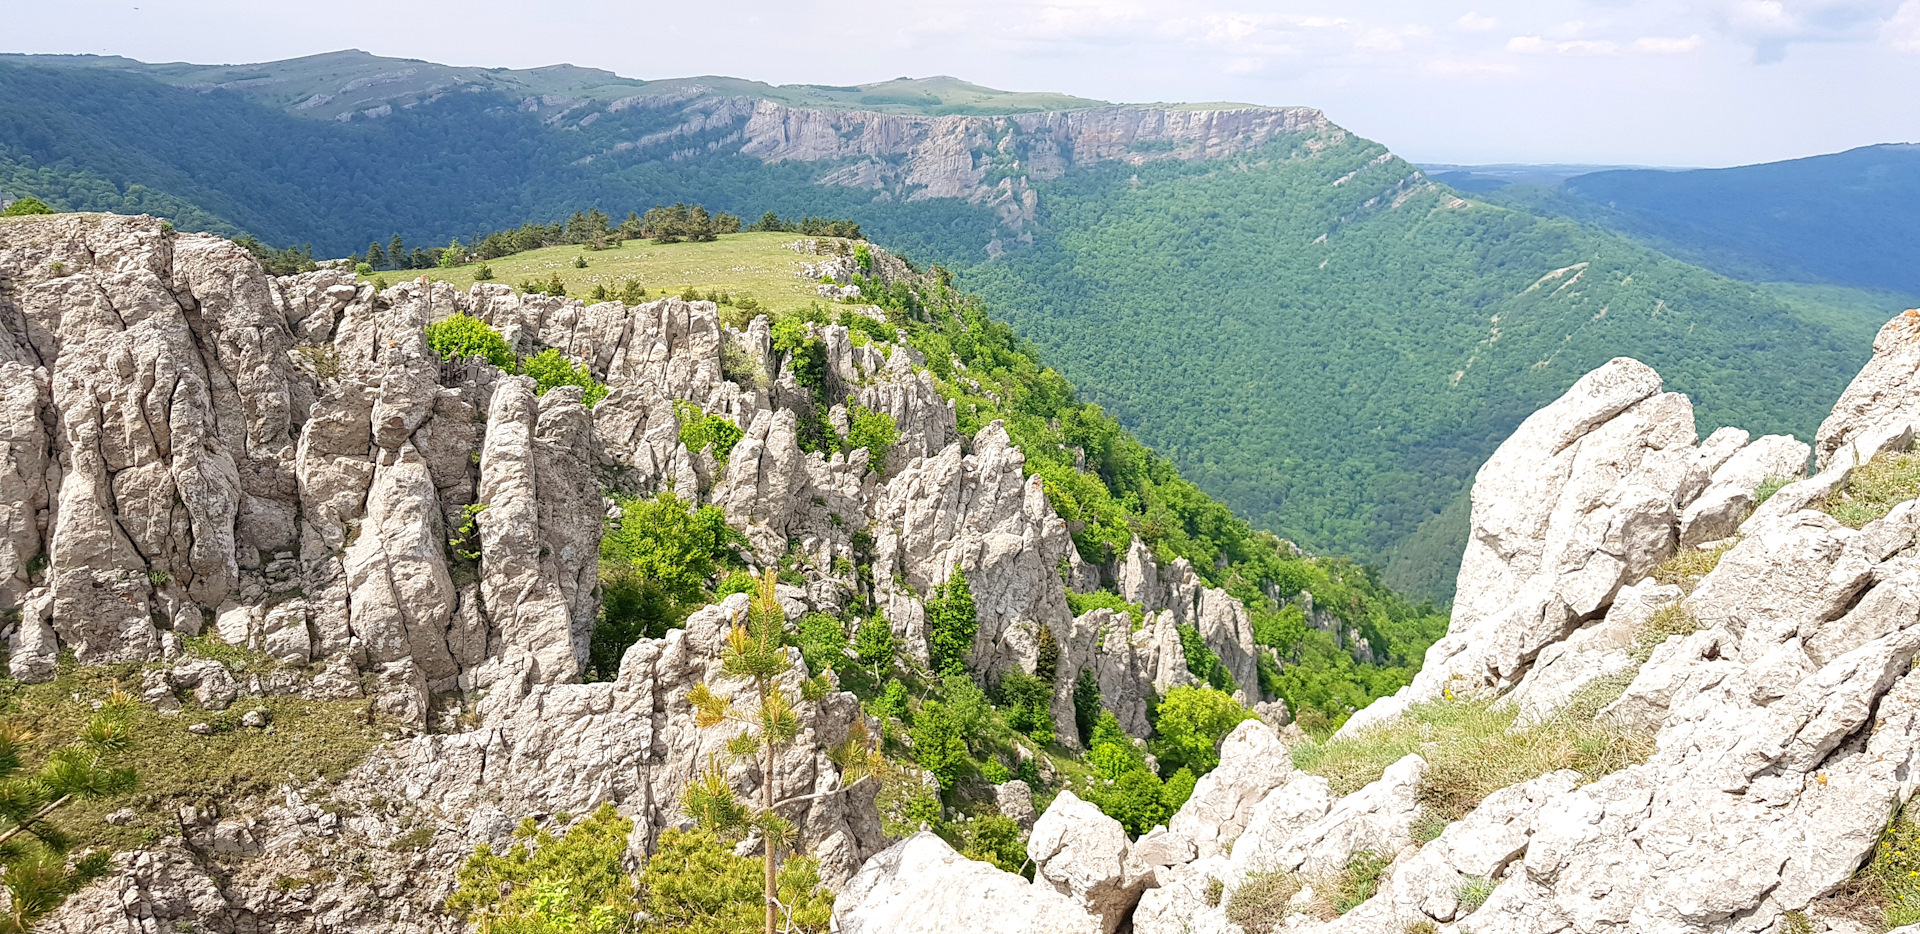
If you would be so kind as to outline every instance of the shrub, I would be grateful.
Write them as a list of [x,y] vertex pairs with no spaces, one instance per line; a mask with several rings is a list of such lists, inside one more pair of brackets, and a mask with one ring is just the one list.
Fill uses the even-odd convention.
[[371,276],[373,272],[373,268],[369,263],[362,262],[356,265],[355,270],[356,274],[362,276]]
[[1179,686],[1171,689],[1159,705],[1155,727],[1158,735],[1151,745],[1163,772],[1168,773],[1186,767],[1197,776],[1206,774],[1219,764],[1219,744],[1239,723],[1257,716],[1225,693],[1208,687]]
[[550,348],[523,361],[520,366],[521,373],[533,377],[536,382],[536,394],[540,395],[557,386],[570,385],[583,388],[582,402],[590,408],[606,397],[609,391],[607,387],[595,379],[584,365],[576,365],[556,349]]
[[950,674],[940,681],[940,694],[948,713],[962,737],[973,747],[982,739],[991,722],[993,712],[987,695],[971,678],[963,674]]
[[494,280],[495,274],[490,265],[483,263],[480,264],[475,273],[475,280],[483,282]]
[[[762,868],[755,860],[737,855],[713,833],[704,829],[664,831],[638,880],[647,921],[639,928],[644,932],[685,932],[689,934],[753,934],[762,930],[764,912]],[[817,861],[795,855],[780,867],[776,880],[779,902],[791,911],[791,930],[799,934],[817,934],[828,931],[834,896],[820,884]],[[600,934],[600,928],[588,928],[578,934]],[[616,925],[609,932],[627,930]]]
[[19,199],[11,203],[4,211],[0,211],[0,216],[23,216],[52,214],[56,212],[41,200],[28,196]]
[[715,589],[715,599],[719,600],[736,593],[751,593],[757,585],[756,580],[752,573],[742,569],[736,569],[727,575]]
[[451,269],[465,263],[466,249],[456,238],[451,240],[449,244],[441,253],[437,265],[443,269]]
[[1020,873],[1027,859],[1019,825],[1012,819],[996,812],[976,817],[958,827],[962,841],[961,854],[969,859],[987,862],[1007,872]]
[[1204,639],[1193,625],[1180,624],[1176,627],[1181,641],[1187,667],[1190,673],[1215,689],[1230,694],[1237,690],[1237,686],[1218,654],[1205,643]]
[[680,425],[679,440],[691,452],[696,453],[711,447],[717,462],[723,465],[727,463],[731,451],[744,434],[743,430],[730,419],[717,415],[709,415],[692,402],[676,401],[673,407]]
[[767,389],[770,380],[756,357],[733,340],[723,341],[720,351],[720,364],[723,378],[750,392]]
[[857,405],[852,408],[847,444],[849,448],[866,448],[869,452],[869,463],[872,470],[884,473],[892,446],[898,441],[899,435],[895,419],[890,414],[874,411]]
[[977,610],[968,579],[962,568],[956,565],[948,579],[937,587],[925,604],[930,659],[933,669],[940,674],[964,673],[970,658],[978,625]]
[[601,541],[599,571],[604,594],[602,614],[589,641],[590,670],[603,680],[612,678],[626,649],[640,638],[659,638],[682,621],[689,610],[706,603],[705,587],[719,569],[735,559],[736,549],[745,545],[744,537],[727,525],[722,509],[711,504],[693,509],[670,491],[650,499],[616,498],[619,518],[609,520]]
[[1090,593],[1079,593],[1068,590],[1067,597],[1071,611],[1077,617],[1096,609],[1103,608],[1122,613],[1131,618],[1132,631],[1138,631],[1144,624],[1144,608],[1141,604],[1129,602],[1118,594],[1103,590]]
[[1006,711],[1005,718],[1008,726],[1043,746],[1050,744],[1054,738],[1053,723],[1050,711],[1052,687],[1040,678],[1016,670],[1003,674],[997,686],[1000,704]]
[[472,356],[483,356],[492,365],[505,369],[512,368],[514,361],[513,350],[500,333],[483,322],[464,313],[457,313],[449,317],[426,325],[425,332],[429,346],[441,359],[451,362],[462,361]]
[[915,715],[911,733],[916,761],[924,768],[935,775],[942,791],[950,790],[959,774],[960,766],[967,760],[967,749],[962,735],[943,704],[937,701],[925,701]]
[[1075,713],[1076,732],[1082,745],[1090,744],[1096,723],[1107,713],[1103,708],[1098,681],[1091,669],[1083,668],[1075,680],[1072,695]]
[[1290,902],[1303,888],[1302,882],[1294,873],[1279,871],[1260,871],[1248,874],[1228,897],[1225,910],[1227,919],[1251,934],[1268,934],[1277,930],[1289,911]]
[[807,612],[795,624],[795,644],[800,648],[810,674],[821,674],[843,662],[848,643],[843,622],[836,616],[818,612]]
[[884,678],[894,659],[899,644],[890,626],[884,618],[877,614],[862,622],[856,633],[854,646],[856,657],[863,666],[872,672],[876,681]]
[[[489,845],[481,844],[458,872],[458,886],[445,908],[462,914],[469,922],[495,934],[569,934],[576,931],[615,932],[640,908],[633,882],[624,869],[626,845],[633,823],[619,815],[611,804],[605,804],[559,836],[527,817],[514,833],[516,841],[505,854],[495,854]],[[759,887],[756,881],[751,887],[756,910]]]
[[808,331],[805,321],[799,316],[787,315],[774,322],[771,333],[773,347],[777,354],[791,354],[790,364],[797,384],[803,388],[818,389],[825,387],[826,365],[824,345]]

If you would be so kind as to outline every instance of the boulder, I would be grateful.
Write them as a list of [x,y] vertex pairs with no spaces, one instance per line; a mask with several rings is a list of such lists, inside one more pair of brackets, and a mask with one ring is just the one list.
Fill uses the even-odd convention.
[[832,919],[840,934],[933,934],[937,932],[966,931],[981,934],[1098,934],[1106,930],[1101,919],[1084,911],[1078,902],[1046,885],[1034,884],[982,862],[965,859],[931,832],[921,831],[869,859],[837,895]]
[[1027,843],[1027,853],[1037,866],[1035,884],[1043,880],[1060,892],[1075,899],[1086,911],[1101,918],[1103,934],[1111,934],[1121,926],[1136,904],[1145,880],[1128,875],[1129,839],[1120,824],[1091,804],[1076,797],[1071,790],[1062,790],[1036,823]]
[[1273,790],[1295,774],[1290,752],[1270,727],[1256,719],[1243,721],[1222,743],[1220,765],[1199,779],[1191,796],[1169,822],[1168,829],[1188,841],[1202,858],[1224,852],[1246,827],[1256,806]]

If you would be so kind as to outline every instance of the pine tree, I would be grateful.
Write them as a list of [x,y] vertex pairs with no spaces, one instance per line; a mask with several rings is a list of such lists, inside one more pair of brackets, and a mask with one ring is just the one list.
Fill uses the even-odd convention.
[[729,723],[740,730],[727,744],[728,755],[735,760],[758,760],[761,777],[760,801],[757,808],[738,801],[718,760],[711,760],[699,779],[688,787],[682,808],[704,827],[721,835],[757,830],[763,854],[764,934],[774,934],[783,905],[778,897],[776,855],[779,848],[791,844],[794,827],[777,813],[781,807],[846,791],[874,777],[878,756],[861,721],[856,721],[845,742],[829,751],[829,757],[842,771],[840,788],[776,801],[774,783],[778,754],[800,735],[799,704],[823,698],[829,688],[824,676],[805,681],[797,699],[777,682],[793,668],[785,637],[785,613],[776,595],[776,572],[767,569],[751,599],[746,621],[733,627],[721,654],[721,680],[747,682],[747,705],[744,709],[703,681],[688,692],[688,701],[696,710],[696,726],[705,729]]
[[[106,765],[106,756],[132,748],[132,732],[129,722],[138,703],[131,695],[115,690],[81,732],[79,741],[54,751],[36,773],[21,776],[23,748],[34,739],[30,732],[16,727],[0,727],[0,866],[4,866],[2,881],[10,899],[10,912],[0,919],[0,934],[29,931],[34,921],[55,909],[71,894],[108,871],[110,854],[97,851],[69,864],[65,856],[71,840],[50,819],[58,809],[74,801],[111,796],[133,790],[138,780],[133,770]],[[29,840],[15,842],[23,833]]]
[[400,234],[395,234],[390,241],[387,251],[388,262],[392,268],[397,269],[405,268],[406,256],[405,247]]
[[376,269],[383,267],[386,261],[385,253],[379,242],[370,242],[367,252],[366,261],[368,265]]

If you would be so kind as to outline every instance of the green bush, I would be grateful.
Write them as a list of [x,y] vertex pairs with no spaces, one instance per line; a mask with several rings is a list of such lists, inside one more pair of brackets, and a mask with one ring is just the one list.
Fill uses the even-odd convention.
[[1090,743],[1096,723],[1101,719],[1104,712],[1097,678],[1090,669],[1083,668],[1075,680],[1072,693],[1075,715],[1076,730],[1081,743],[1085,745]]
[[457,313],[449,317],[426,325],[425,332],[429,347],[444,360],[451,362],[462,361],[472,356],[480,356],[496,367],[511,369],[514,363],[514,353],[501,334],[482,321],[462,313]]
[[[611,804],[605,804],[558,836],[529,817],[515,830],[515,842],[505,854],[496,854],[488,844],[481,844],[458,872],[458,887],[445,906],[491,934],[612,934],[626,930],[631,916],[641,908],[633,881],[624,868],[627,840],[633,829],[632,822],[620,816]],[[751,907],[758,908],[759,881],[750,874]],[[566,823],[565,815],[556,815],[556,822]]]
[[1218,654],[1206,644],[1204,638],[1193,625],[1180,624],[1176,626],[1182,646],[1186,664],[1189,672],[1210,686],[1224,693],[1230,694],[1239,689]]
[[795,644],[800,648],[809,673],[816,675],[846,663],[845,652],[848,645],[843,621],[836,616],[818,612],[807,612],[795,624]]
[[930,660],[933,670],[941,675],[965,672],[972,653],[974,639],[978,629],[977,610],[968,579],[962,568],[956,565],[950,577],[936,588],[925,604]]
[[803,388],[819,390],[825,386],[826,368],[824,344],[811,335],[803,318],[796,315],[786,315],[775,321],[771,331],[772,343],[776,354],[792,354],[790,363],[797,384]]
[[872,674],[876,681],[883,679],[891,668],[899,643],[887,621],[877,613],[861,623],[856,632],[854,646],[857,659]]
[[1019,825],[1013,819],[997,813],[990,813],[976,817],[958,826],[961,841],[960,854],[969,859],[987,862],[1007,872],[1019,873],[1028,860]]
[[1016,669],[1002,675],[997,685],[1000,705],[1003,709],[1008,726],[1043,746],[1050,744],[1054,738],[1054,726],[1050,711],[1052,686],[1039,677],[1021,672]]
[[4,211],[0,211],[0,216],[20,216],[53,214],[55,211],[39,199],[30,196],[21,198],[11,203]]
[[913,741],[915,760],[924,768],[935,775],[942,791],[950,790],[959,775],[960,767],[967,761],[967,747],[962,734],[942,703],[936,701],[925,701],[914,715],[914,722],[910,734]]
[[602,612],[589,643],[590,674],[601,679],[612,679],[627,648],[640,638],[658,638],[681,623],[689,611],[708,602],[707,586],[723,567],[736,561],[737,549],[745,547],[745,538],[726,524],[724,512],[712,504],[693,508],[670,491],[649,499],[616,498],[619,518],[609,519],[600,544],[599,573],[604,596]]
[[1130,618],[1132,631],[1138,631],[1144,624],[1144,608],[1142,604],[1126,601],[1124,597],[1110,591],[1101,590],[1090,593],[1080,593],[1069,590],[1067,594],[1068,603],[1074,616],[1078,617],[1095,609],[1106,608],[1125,615]]
[[583,403],[591,409],[609,393],[608,387],[596,380],[584,365],[575,365],[556,349],[550,348],[523,361],[519,367],[521,374],[533,377],[536,382],[536,395],[543,395],[552,388],[565,385],[580,386],[583,390]]
[[[754,859],[735,855],[732,848],[706,829],[670,829],[662,833],[653,856],[648,859],[638,881],[647,918],[638,931],[683,934],[756,934],[762,930],[764,915],[762,866]],[[792,856],[779,868],[776,883],[780,903],[787,909],[779,916],[794,934],[823,934],[829,927],[834,897],[820,882],[817,862],[809,857]],[[570,934],[600,934],[600,928],[564,928]],[[627,931],[623,925],[607,931]]]
[[895,420],[890,414],[870,410],[862,406],[855,405],[850,414],[850,425],[847,441],[848,448],[866,448],[869,452],[869,466],[877,472],[884,472],[892,446],[898,441],[899,434]]
[[673,406],[680,426],[679,439],[689,452],[697,453],[711,447],[717,462],[723,465],[727,463],[732,449],[744,436],[743,430],[730,419],[717,415],[709,415],[692,402],[676,401]]
[[1185,767],[1197,776],[1206,774],[1219,764],[1219,745],[1237,725],[1256,716],[1225,693],[1209,687],[1180,686],[1171,689],[1159,705],[1152,748],[1164,774]]

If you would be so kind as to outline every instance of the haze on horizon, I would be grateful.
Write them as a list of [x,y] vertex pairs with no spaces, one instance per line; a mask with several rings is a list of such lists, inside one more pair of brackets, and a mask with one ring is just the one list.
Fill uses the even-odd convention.
[[316,15],[308,6],[206,0],[70,0],[58,5],[5,0],[12,52],[117,54],[150,62],[247,63],[353,48],[449,64],[522,68],[565,62],[643,79],[719,73],[775,83],[855,84],[940,73],[1003,89],[1055,91],[1113,101],[1238,101],[1319,106],[1334,120],[1416,161],[1724,166],[1799,157],[1876,143],[1920,140],[1920,110],[1907,98],[1920,81],[1920,0],[1540,0],[1254,2],[1233,0],[899,0],[883,14],[850,15],[845,5],[806,0],[778,4],[725,0],[696,4],[583,0],[559,12],[529,4],[485,0],[457,7],[342,0]]

